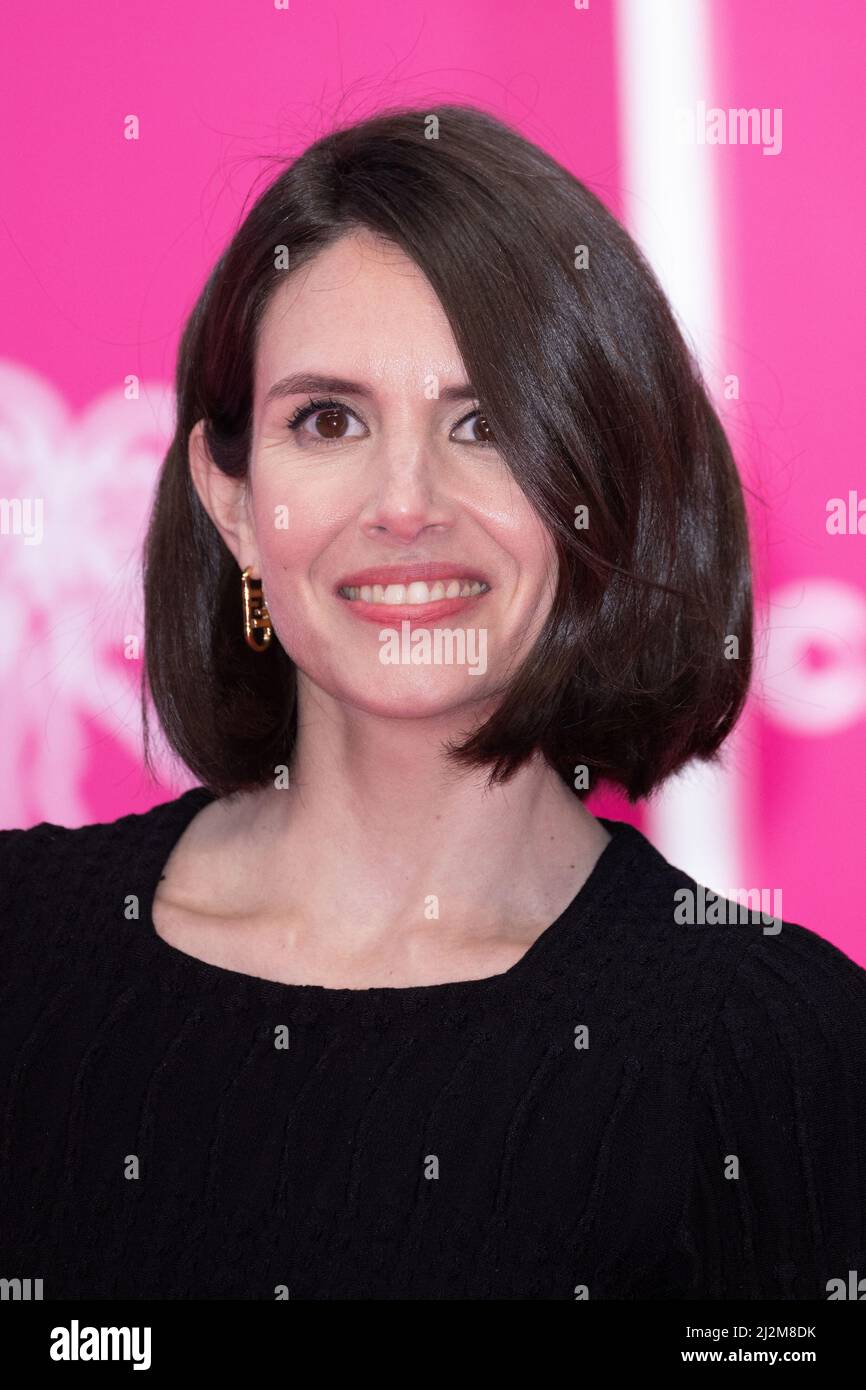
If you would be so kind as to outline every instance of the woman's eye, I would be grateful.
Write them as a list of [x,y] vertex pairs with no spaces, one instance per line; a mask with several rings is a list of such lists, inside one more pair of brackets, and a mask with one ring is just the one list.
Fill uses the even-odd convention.
[[[495,445],[495,438],[488,420],[480,410],[476,410],[466,417],[455,426],[451,436],[456,441],[482,445],[486,444]],[[462,435],[457,432],[464,431]]]
[[[350,408],[335,401],[310,401],[307,405],[300,406],[286,422],[290,430],[296,434],[300,444],[302,435],[305,444],[337,444],[346,439],[362,437],[367,428]],[[449,437],[454,441],[478,446],[495,445],[495,439],[488,420],[479,408],[468,414],[454,426]]]
[[334,405],[302,407],[288,422],[289,428],[299,435],[312,438],[312,442],[322,443],[339,442],[344,439],[358,437],[364,433],[364,425],[346,406]]

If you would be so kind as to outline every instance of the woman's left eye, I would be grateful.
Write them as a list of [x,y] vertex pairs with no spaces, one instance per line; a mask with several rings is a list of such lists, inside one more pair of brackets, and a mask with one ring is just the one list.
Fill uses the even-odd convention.
[[[450,436],[458,442],[465,442],[478,445],[495,445],[495,439],[489,422],[484,414],[479,410],[474,410],[455,425]],[[456,432],[460,430],[469,430],[468,437],[465,433],[462,438]]]

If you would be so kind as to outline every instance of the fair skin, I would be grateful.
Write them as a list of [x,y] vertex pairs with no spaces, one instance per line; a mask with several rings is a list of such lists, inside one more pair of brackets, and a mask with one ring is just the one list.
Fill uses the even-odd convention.
[[[285,281],[268,306],[257,349],[249,479],[227,479],[209,458],[199,424],[190,437],[190,468],[198,495],[239,565],[248,566],[261,581],[276,636],[299,668],[299,732],[288,786],[269,786],[211,803],[194,817],[172,854],[153,906],[154,928],[172,947],[226,969],[284,982],[340,988],[403,987],[488,977],[512,967],[578,892],[611,837],[540,758],[531,759],[507,784],[487,790],[484,769],[455,770],[441,751],[446,739],[460,740],[496,707],[496,695],[543,625],[555,588],[555,556],[546,532],[483,429],[477,399],[453,393],[467,378],[445,313],[421,271],[396,247],[363,232],[346,236]],[[446,576],[461,566],[479,571],[489,589],[426,627],[485,629],[488,654],[484,674],[470,675],[467,664],[381,664],[379,631],[400,626],[405,610],[383,609],[380,621],[363,621],[358,601],[338,593],[341,583],[364,568],[430,561]],[[300,389],[266,400],[274,383],[299,373],[350,380],[362,391]],[[285,421],[312,397],[339,401],[338,415],[315,412],[291,431]]]

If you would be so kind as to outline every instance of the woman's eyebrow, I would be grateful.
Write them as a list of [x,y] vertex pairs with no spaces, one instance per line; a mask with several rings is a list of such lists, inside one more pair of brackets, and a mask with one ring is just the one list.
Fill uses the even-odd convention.
[[[343,378],[302,372],[298,372],[280,379],[269,388],[264,399],[265,406],[274,400],[296,394],[327,394],[340,393],[369,397],[374,394],[369,386]],[[468,381],[440,387],[437,400],[466,400],[477,399],[477,395]]]

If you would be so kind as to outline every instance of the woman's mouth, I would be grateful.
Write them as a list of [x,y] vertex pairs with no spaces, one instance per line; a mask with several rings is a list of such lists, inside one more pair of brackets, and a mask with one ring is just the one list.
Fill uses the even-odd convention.
[[451,617],[479,599],[491,589],[486,581],[465,579],[443,573],[441,577],[398,583],[376,583],[340,586],[337,592],[354,616],[380,625],[395,624],[404,621],[416,624],[428,624]]
[[367,603],[390,605],[408,605],[415,606],[448,599],[473,597],[490,589],[488,584],[481,582],[462,582],[457,579],[442,579],[431,584],[421,581],[414,581],[408,584],[342,586],[338,592],[349,600],[361,600]]

